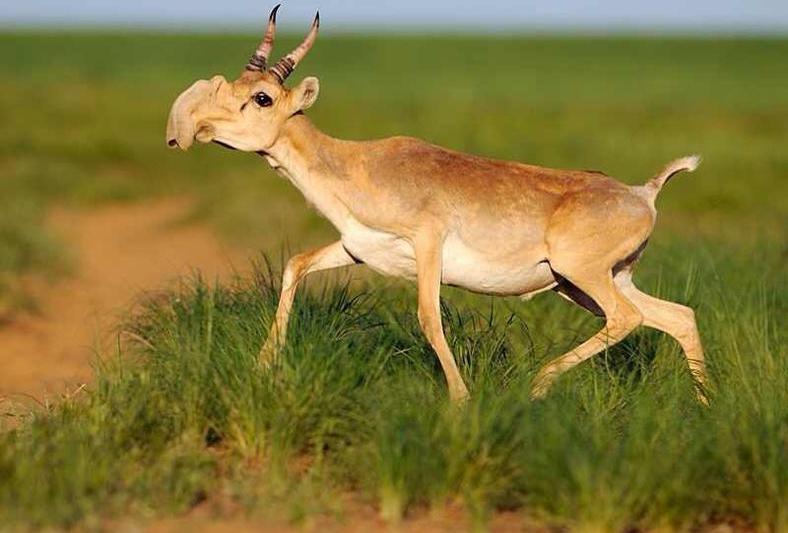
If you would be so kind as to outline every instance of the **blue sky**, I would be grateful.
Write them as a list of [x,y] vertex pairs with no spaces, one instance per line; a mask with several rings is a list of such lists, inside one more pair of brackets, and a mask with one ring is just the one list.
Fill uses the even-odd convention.
[[[291,0],[283,4],[280,20],[285,29],[300,31],[309,21],[315,9],[321,10],[325,31],[361,30],[372,28],[399,30],[439,27],[461,30],[474,29],[485,31],[571,30],[602,31],[704,31],[788,33],[788,0],[660,0],[656,1],[622,0],[595,1],[587,0],[549,0],[531,1],[503,0],[391,0],[362,2],[346,0]],[[60,25],[73,26],[90,25],[176,27],[191,27],[217,30],[258,27],[276,0],[3,0],[0,4],[0,26]]]

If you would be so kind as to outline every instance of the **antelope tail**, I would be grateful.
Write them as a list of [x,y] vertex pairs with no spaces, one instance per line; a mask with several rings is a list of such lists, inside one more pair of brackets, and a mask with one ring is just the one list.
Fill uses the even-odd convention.
[[677,159],[671,162],[662,170],[645,184],[641,189],[646,196],[655,199],[657,195],[665,184],[676,174],[683,171],[693,172],[699,165],[702,158],[698,155],[692,155]]

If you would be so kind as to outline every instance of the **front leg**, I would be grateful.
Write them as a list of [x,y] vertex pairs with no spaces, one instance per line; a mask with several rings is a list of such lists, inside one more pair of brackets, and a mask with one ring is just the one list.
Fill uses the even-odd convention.
[[468,398],[468,391],[459,372],[453,355],[445,339],[440,312],[440,294],[442,270],[442,237],[438,235],[423,235],[414,242],[417,272],[418,294],[418,318],[423,331],[438,357],[446,378],[451,400],[459,404]]
[[347,253],[340,240],[327,246],[293,256],[288,262],[283,274],[280,297],[275,318],[268,337],[260,352],[259,359],[262,365],[266,366],[270,365],[285,342],[289,318],[297,288],[301,280],[310,273],[354,264],[356,260]]

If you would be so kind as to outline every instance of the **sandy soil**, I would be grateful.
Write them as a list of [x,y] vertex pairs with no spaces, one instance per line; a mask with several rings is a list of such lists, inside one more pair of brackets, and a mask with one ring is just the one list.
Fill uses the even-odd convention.
[[182,222],[189,213],[191,205],[186,198],[147,201],[136,204],[118,204],[84,211],[56,210],[48,222],[62,237],[75,256],[74,275],[53,284],[34,282],[33,291],[38,308],[36,312],[16,317],[9,323],[0,326],[0,398],[22,401],[26,395],[51,399],[77,389],[92,376],[91,362],[100,347],[113,340],[112,327],[140,292],[161,288],[198,268],[208,278],[228,276],[235,267],[246,267],[248,252],[228,248],[221,243],[208,227]]
[[176,533],[198,531],[206,533],[250,532],[279,533],[364,533],[380,531],[418,533],[454,533],[466,531],[482,530],[498,533],[520,532],[529,533],[548,533],[551,529],[541,525],[520,513],[507,511],[495,513],[483,528],[476,525],[466,511],[459,504],[451,504],[436,510],[419,510],[410,514],[397,523],[388,523],[382,519],[376,509],[367,504],[349,504],[342,516],[320,516],[302,523],[292,524],[283,519],[245,518],[232,518],[216,516],[198,507],[186,516],[156,521],[144,526],[145,531],[152,533]]

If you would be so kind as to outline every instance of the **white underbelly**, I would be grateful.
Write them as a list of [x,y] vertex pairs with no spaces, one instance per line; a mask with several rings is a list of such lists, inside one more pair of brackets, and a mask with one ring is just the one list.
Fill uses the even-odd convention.
[[[442,253],[442,283],[462,287],[475,292],[504,295],[525,295],[554,285],[555,279],[548,264],[532,257],[510,257],[505,260],[487,256],[470,248],[455,236],[449,236],[445,241]],[[416,279],[416,268],[415,253],[409,241],[397,235],[369,228],[352,219],[343,227],[342,242],[348,252],[355,258],[381,274],[412,279]]]
[[524,295],[541,290],[552,285],[555,279],[548,263],[543,261],[541,257],[530,256],[527,252],[507,257],[497,257],[479,252],[466,245],[458,238],[450,235],[444,243],[442,280],[444,284],[454,285],[485,294],[512,295]]

